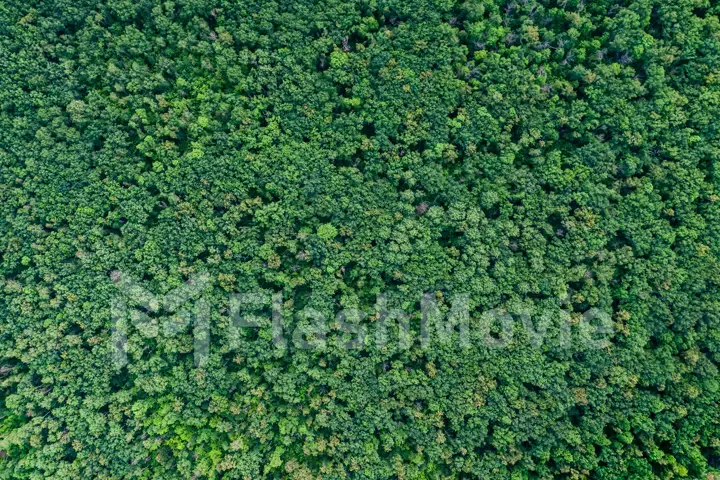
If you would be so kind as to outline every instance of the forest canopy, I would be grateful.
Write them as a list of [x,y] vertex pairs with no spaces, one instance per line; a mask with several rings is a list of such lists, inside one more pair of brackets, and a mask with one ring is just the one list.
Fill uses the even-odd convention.
[[709,479],[720,470],[720,3],[709,0],[329,0],[307,1],[7,0],[0,2],[0,479],[509,479]]

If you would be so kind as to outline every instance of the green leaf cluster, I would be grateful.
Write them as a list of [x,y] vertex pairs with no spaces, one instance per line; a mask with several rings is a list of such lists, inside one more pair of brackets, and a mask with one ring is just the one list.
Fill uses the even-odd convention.
[[[0,3],[0,478],[199,479],[291,478],[296,479],[582,479],[706,478],[720,466],[720,6],[711,0],[330,0],[308,1],[7,0]],[[503,350],[484,346],[393,349],[370,346],[363,350],[275,348],[269,324],[242,332],[233,348],[222,340],[231,322],[230,293],[281,292],[286,333],[301,321],[289,312],[309,306],[329,313],[338,304],[372,312],[378,294],[386,294],[390,305],[415,313],[422,292],[434,292],[444,309],[454,294],[469,294],[475,318],[496,307],[515,313],[561,307],[576,316],[594,307],[612,314],[614,332],[606,349],[560,348],[553,328],[539,348],[520,334]],[[169,338],[128,330],[128,365],[119,370],[110,361],[114,270],[134,278],[161,296],[201,271],[212,275],[211,348],[206,366],[194,368],[192,329]]]

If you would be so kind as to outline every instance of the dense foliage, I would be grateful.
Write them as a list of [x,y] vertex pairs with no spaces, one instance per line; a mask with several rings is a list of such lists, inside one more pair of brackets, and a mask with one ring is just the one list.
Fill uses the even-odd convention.
[[[289,1],[5,0],[0,6],[0,478],[271,478],[532,479],[705,478],[720,467],[720,5],[710,0],[358,0]],[[552,342],[559,324],[551,320],[546,341],[537,346],[519,329],[505,349],[478,343],[423,348],[416,335],[410,347],[299,348],[288,338],[287,349],[273,345],[270,322],[242,330],[228,343],[232,294],[257,291],[282,295],[284,332],[304,319],[292,314],[309,305],[329,315],[341,305],[373,312],[377,294],[411,314],[411,329],[419,330],[419,296],[429,291],[446,311],[453,294],[469,294],[474,324],[483,311],[499,308],[511,313],[557,307],[576,317],[592,307],[612,314],[613,330],[604,349]],[[129,328],[126,366],[111,362],[111,303],[118,296],[117,271],[161,296],[203,271],[211,276],[203,295],[212,305],[208,362],[194,366],[192,326],[168,338]],[[162,324],[172,313],[161,309],[148,314]],[[369,327],[376,317],[355,319]]]

